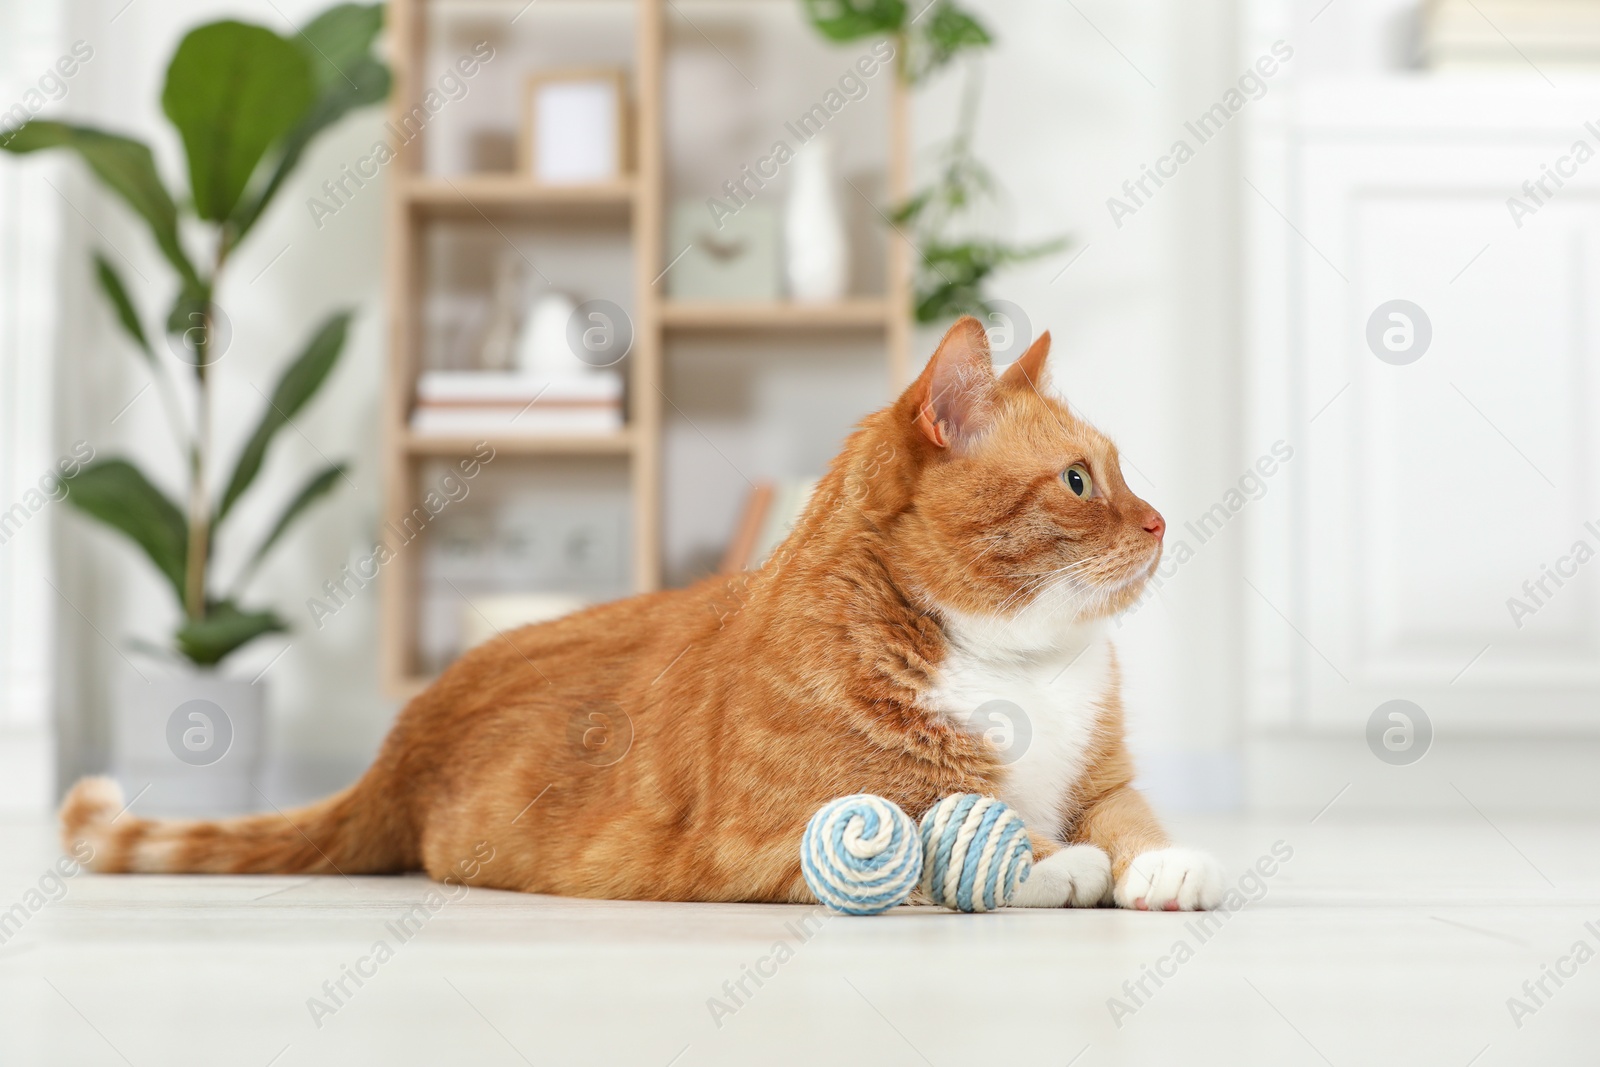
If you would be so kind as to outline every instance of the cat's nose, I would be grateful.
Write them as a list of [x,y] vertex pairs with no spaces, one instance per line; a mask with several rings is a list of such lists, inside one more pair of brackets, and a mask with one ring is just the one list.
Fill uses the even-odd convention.
[[1163,538],[1166,525],[1161,515],[1157,512],[1152,510],[1143,524],[1143,529],[1155,536],[1159,541]]

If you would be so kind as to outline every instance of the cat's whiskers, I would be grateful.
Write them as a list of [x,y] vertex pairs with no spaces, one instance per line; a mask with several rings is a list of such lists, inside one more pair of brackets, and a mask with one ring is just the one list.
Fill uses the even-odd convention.
[[996,607],[996,613],[1002,615],[1006,614],[1009,608],[1026,596],[1031,596],[1045,579],[1034,579],[1022,583],[1002,600]]
[[[1092,556],[1060,567],[1038,572],[1030,572],[1028,581],[1024,581],[997,605],[995,613],[1003,615],[1026,595],[1029,605],[1048,604],[1051,598],[1064,593],[1075,594],[1080,592],[1092,595],[1096,593],[1099,583],[1083,580],[1086,573],[1105,561],[1105,556]],[[1063,607],[1071,605],[1076,597],[1067,597]]]
[[1131,579],[1109,580],[1111,574],[1120,569],[1117,559],[1112,555],[1101,555],[1088,562],[1096,564],[1093,576],[1078,575],[1082,580],[1076,582],[1074,592],[1080,594],[1074,599],[1077,615],[1095,617],[1099,615],[1112,603],[1114,598],[1131,584]]
[[1037,601],[1041,590],[1047,587],[1055,579],[1057,572],[1042,572],[1022,583],[1000,602],[997,608],[998,613],[1004,614],[1014,605],[1027,596],[1029,603]]

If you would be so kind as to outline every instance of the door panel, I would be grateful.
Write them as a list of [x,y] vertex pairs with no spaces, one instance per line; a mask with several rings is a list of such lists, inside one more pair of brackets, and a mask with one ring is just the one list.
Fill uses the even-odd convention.
[[[1516,227],[1506,200],[1571,140],[1441,141],[1417,138],[1306,140],[1297,148],[1296,210],[1304,236],[1295,253],[1294,410],[1322,413],[1299,429],[1305,452],[1294,533],[1294,612],[1306,635],[1292,673],[1312,726],[1359,727],[1377,704],[1398,696],[1418,701],[1438,723],[1485,729],[1600,728],[1600,563],[1569,565],[1562,586],[1543,574],[1581,541],[1600,554],[1600,512],[1595,493],[1595,284],[1600,265],[1600,159]],[[1404,366],[1381,360],[1368,340],[1372,312],[1395,299],[1409,301],[1423,311],[1386,324],[1432,332],[1425,354]],[[1529,596],[1523,583],[1544,578],[1545,589]],[[1532,612],[1514,620],[1512,597]]]

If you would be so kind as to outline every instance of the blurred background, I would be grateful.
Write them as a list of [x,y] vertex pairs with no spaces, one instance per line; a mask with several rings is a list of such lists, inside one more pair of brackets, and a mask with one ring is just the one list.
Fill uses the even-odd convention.
[[[348,783],[366,766],[402,702],[464,648],[513,624],[759,562],[853,424],[913,377],[958,311],[981,312],[1002,363],[1050,329],[1056,390],[1120,444],[1130,485],[1164,512],[1171,531],[1156,589],[1118,626],[1131,728],[1146,789],[1169,812],[1343,806],[1464,812],[1467,804],[1541,812],[1592,810],[1600,663],[1592,556],[1600,548],[1591,303],[1600,182],[1600,5],[1582,0],[1330,0],[804,5],[794,0],[398,0],[382,17],[314,2],[88,1],[0,8],[0,282],[0,806],[42,810],[78,775],[113,768],[159,808],[285,805]],[[206,114],[183,83],[239,70],[245,84],[304,83]],[[218,37],[220,67],[177,49],[192,27],[228,17],[264,27],[282,43]],[[145,142],[180,221],[166,220],[131,157],[78,129],[87,125]],[[293,144],[303,146],[257,222],[239,219]],[[191,472],[202,378],[209,417],[199,511]],[[187,565],[198,543],[212,562],[201,582]]]

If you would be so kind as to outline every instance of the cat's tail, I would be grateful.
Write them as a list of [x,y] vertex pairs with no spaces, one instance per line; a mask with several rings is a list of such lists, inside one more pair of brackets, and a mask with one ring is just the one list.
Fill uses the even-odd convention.
[[322,801],[294,810],[214,821],[144,819],[127,812],[121,788],[111,778],[91,777],[79,780],[67,795],[60,812],[63,845],[90,869],[98,872],[241,873],[388,873],[416,868],[416,836],[384,795],[381,780],[371,771],[355,785]]

